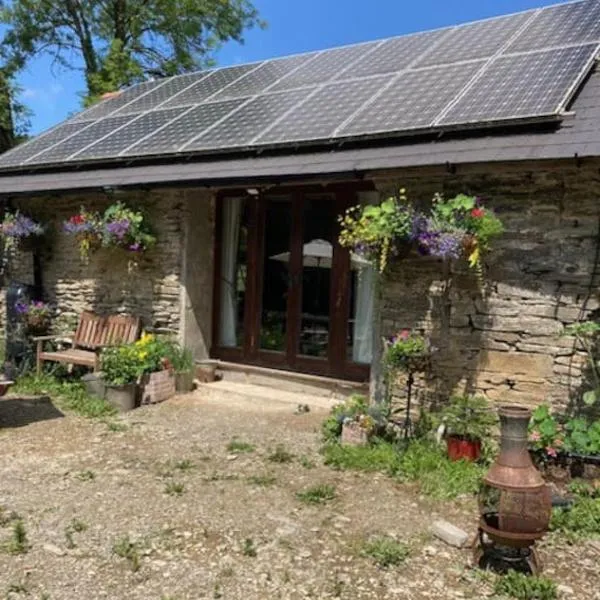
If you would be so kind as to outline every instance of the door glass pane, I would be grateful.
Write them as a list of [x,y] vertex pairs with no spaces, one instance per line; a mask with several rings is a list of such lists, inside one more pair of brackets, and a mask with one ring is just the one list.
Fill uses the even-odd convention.
[[303,213],[302,268],[302,289],[300,343],[299,353],[302,355],[326,358],[328,354],[330,323],[330,299],[331,273],[333,254],[333,228],[334,222],[333,199],[330,195],[306,196]]
[[246,289],[248,222],[249,216],[248,201],[243,198],[227,198],[223,200],[222,215],[223,219],[221,253],[221,304],[219,330],[219,342],[222,347],[241,347],[243,343],[243,318]]
[[260,349],[281,352],[286,351],[287,319],[287,306],[289,283],[289,273],[292,207],[291,200],[287,197],[275,197],[267,199],[265,222],[263,287],[262,296],[261,323],[259,345]]

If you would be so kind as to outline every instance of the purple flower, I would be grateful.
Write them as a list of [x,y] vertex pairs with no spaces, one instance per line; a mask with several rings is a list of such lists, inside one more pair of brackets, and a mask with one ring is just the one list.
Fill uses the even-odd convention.
[[3,235],[14,238],[23,238],[35,235],[40,235],[44,232],[42,226],[31,219],[19,213],[12,215],[10,214],[6,216],[0,226],[0,230]]
[[63,231],[70,234],[77,234],[94,232],[97,228],[96,224],[88,221],[86,221],[79,223],[75,223],[70,221],[66,221],[63,225]]
[[118,240],[122,240],[128,232],[130,227],[130,221],[127,219],[122,219],[117,221],[113,221],[106,224],[106,231],[111,235],[115,236]]
[[28,312],[29,308],[28,304],[22,301],[18,301],[15,305],[16,312],[21,315],[25,314]]
[[139,242],[135,242],[129,246],[129,250],[135,252],[140,251],[141,249],[141,245]]

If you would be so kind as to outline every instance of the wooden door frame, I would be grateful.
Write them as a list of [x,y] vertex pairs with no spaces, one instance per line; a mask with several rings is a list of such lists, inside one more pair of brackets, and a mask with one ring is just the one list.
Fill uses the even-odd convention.
[[[337,225],[333,236],[334,249],[332,263],[332,278],[330,282],[330,322],[328,352],[326,358],[315,358],[298,355],[302,293],[302,261],[302,212],[306,196],[310,194],[333,194],[334,211],[339,215],[348,207],[358,202],[357,192],[374,190],[372,182],[348,182],[329,185],[279,186],[268,190],[261,196],[250,195],[245,188],[224,190],[217,194],[215,229],[213,316],[213,334],[211,356],[223,360],[358,381],[368,381],[371,366],[352,362],[347,355],[346,340],[350,306],[349,298],[350,253],[340,247],[337,241]],[[266,200],[273,195],[290,195],[292,212],[290,242],[290,261],[289,268],[293,289],[287,304],[286,348],[282,353],[260,349],[258,334],[260,330],[263,276]],[[255,273],[255,277],[247,277],[244,307],[244,339],[242,347],[230,348],[219,346],[221,299],[221,280],[223,201],[233,197],[245,197],[249,203],[250,223],[248,240],[247,274]]]

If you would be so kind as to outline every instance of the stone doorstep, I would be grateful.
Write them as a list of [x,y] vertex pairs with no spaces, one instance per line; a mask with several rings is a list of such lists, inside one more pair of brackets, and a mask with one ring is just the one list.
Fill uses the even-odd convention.
[[353,394],[369,395],[369,384],[336,379],[287,371],[219,361],[217,373],[221,375],[223,381],[242,383],[259,387],[274,388],[281,391],[322,397],[329,400],[340,401]]

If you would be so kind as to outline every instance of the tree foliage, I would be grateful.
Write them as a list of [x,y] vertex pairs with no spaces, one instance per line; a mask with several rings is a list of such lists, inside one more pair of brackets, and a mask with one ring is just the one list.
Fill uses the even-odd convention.
[[34,56],[46,53],[51,55],[57,64],[69,69],[84,69],[88,101],[106,92],[138,82],[147,77],[159,77],[172,75],[212,65],[214,53],[223,43],[232,40],[242,42],[245,29],[263,25],[251,0],[0,0],[0,21],[7,26],[3,41],[3,48],[12,63],[22,65]]

